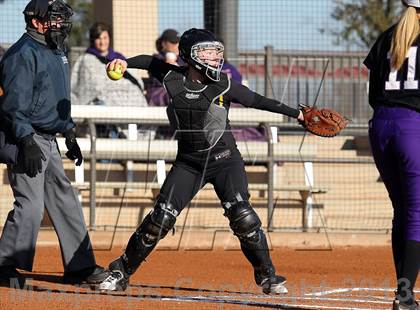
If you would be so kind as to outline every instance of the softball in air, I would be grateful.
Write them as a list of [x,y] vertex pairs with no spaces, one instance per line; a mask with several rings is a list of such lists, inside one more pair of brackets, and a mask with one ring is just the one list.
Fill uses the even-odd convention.
[[108,77],[112,80],[118,80],[122,78],[123,76],[122,70],[122,66],[120,65],[112,70],[108,70],[107,73]]

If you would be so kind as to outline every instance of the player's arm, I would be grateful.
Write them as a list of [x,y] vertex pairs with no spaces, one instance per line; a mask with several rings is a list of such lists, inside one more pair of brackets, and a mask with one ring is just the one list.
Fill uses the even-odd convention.
[[243,106],[272,112],[282,114],[295,118],[299,120],[303,120],[303,116],[302,112],[298,109],[293,108],[286,105],[276,100],[270,99],[250,90],[250,89],[243,85],[231,79],[231,86],[227,94],[233,102],[237,102],[243,105]]
[[0,82],[4,93],[0,100],[0,113],[9,124],[11,124],[11,129],[16,139],[19,140],[34,133],[35,131],[31,124],[30,117],[32,111],[33,95],[33,82],[35,78],[34,67],[35,65],[30,54],[28,55],[20,53],[16,53],[16,54],[8,56],[2,63],[0,70]]
[[116,59],[107,64],[107,70],[112,70],[120,65],[122,68],[122,73],[124,73],[127,68],[132,68],[146,70],[152,73],[151,75],[161,81],[162,81],[165,75],[170,71],[181,71],[184,69],[177,66],[169,64],[155,57],[148,55],[140,55],[133,57],[129,58],[125,61],[120,59]]

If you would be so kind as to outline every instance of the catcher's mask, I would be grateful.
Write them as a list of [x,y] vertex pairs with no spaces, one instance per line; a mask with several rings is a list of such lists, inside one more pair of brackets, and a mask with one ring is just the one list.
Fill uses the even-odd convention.
[[70,33],[72,26],[71,18],[73,14],[72,8],[62,0],[31,0],[28,4],[23,12],[27,21],[33,18],[39,19],[41,21],[46,22],[48,29],[45,36],[47,42],[51,48],[56,49],[65,50],[65,41]]
[[207,30],[193,28],[183,33],[180,39],[179,45],[180,57],[187,63],[191,65],[212,81],[220,81],[220,73],[222,69],[224,61],[223,57],[224,47],[222,43],[215,38],[214,34]]

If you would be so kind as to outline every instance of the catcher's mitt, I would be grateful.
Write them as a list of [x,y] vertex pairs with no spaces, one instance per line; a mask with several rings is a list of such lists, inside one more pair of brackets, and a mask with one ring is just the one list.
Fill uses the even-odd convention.
[[323,137],[333,137],[339,134],[340,131],[345,128],[349,121],[349,120],[336,111],[329,109],[320,109],[314,108],[307,106],[301,105],[300,108],[302,112],[304,117],[304,121],[300,121],[300,124],[307,130],[315,135]]

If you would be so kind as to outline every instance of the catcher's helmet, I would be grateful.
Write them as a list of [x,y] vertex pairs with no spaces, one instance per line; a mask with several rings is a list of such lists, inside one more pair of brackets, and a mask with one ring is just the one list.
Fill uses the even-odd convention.
[[420,8],[420,0],[402,0],[402,2],[408,6],[411,6],[416,8]]
[[[220,73],[223,66],[223,55],[224,47],[222,43],[216,39],[213,33],[207,30],[192,28],[183,33],[179,42],[179,47],[180,57],[187,63],[191,65],[198,70],[212,81],[220,81]],[[217,59],[204,59],[199,57],[199,53],[204,50],[208,50],[209,48],[216,51]],[[210,62],[215,62],[215,64],[208,63]]]

